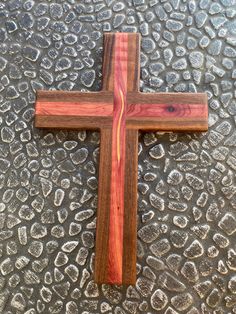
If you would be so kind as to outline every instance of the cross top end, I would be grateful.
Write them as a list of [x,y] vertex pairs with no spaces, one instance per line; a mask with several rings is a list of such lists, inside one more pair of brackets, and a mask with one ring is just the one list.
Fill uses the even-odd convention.
[[126,33],[105,33],[104,37],[103,86],[101,91],[89,93],[54,91],[37,91],[35,126],[42,128],[59,128],[100,130],[101,134],[99,176],[97,227],[96,236],[95,281],[99,283],[122,284],[134,284],[136,280],[136,232],[137,226],[136,219],[137,197],[138,131],[206,131],[208,127],[208,115],[207,96],[204,92],[200,94],[192,93],[140,93],[139,88],[140,69],[139,65],[140,53],[140,34]]

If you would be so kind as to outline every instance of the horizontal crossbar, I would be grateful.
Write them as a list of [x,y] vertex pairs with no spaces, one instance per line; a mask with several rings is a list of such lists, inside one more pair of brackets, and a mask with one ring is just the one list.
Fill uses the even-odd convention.
[[[127,94],[126,117],[126,127],[130,129],[160,131],[206,131],[208,127],[208,111],[207,98],[206,94],[182,93],[164,93],[156,94],[135,92],[131,92]],[[68,92],[57,91],[53,92],[39,91],[37,96],[36,109],[36,116],[35,123],[36,127],[47,128],[84,129],[97,130],[112,126],[113,106],[113,94],[110,92],[96,92],[92,93]]]

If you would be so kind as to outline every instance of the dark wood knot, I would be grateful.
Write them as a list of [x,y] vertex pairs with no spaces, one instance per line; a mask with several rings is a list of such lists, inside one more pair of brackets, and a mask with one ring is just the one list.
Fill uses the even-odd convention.
[[175,111],[175,107],[170,105],[170,106],[167,107],[167,111],[171,113]]

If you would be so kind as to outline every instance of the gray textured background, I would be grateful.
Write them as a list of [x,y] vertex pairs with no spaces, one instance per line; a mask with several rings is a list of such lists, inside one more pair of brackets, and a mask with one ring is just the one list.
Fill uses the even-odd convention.
[[[184,313],[236,313],[236,249],[235,245],[236,219],[236,134],[235,130],[236,102],[235,96],[236,24],[236,0],[169,0],[97,0],[37,1],[9,0],[0,2],[0,179],[1,194],[0,209],[0,313],[85,313],[163,313],[167,314]],[[142,32],[141,90],[150,92],[167,91],[204,91],[208,92],[210,113],[209,117],[210,131],[203,134],[167,134],[149,133],[140,135],[139,159],[138,256],[137,264],[138,278],[136,286],[127,288],[103,286],[98,288],[93,281],[94,241],[96,217],[99,140],[99,133],[73,132],[36,130],[33,125],[35,96],[35,89],[89,90],[96,91],[101,87],[102,39],[104,31]]]

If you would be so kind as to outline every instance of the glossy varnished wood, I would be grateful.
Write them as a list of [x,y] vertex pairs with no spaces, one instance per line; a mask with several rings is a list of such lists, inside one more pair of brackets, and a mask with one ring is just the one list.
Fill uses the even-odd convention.
[[136,219],[137,203],[138,134],[139,131],[207,131],[208,127],[208,114],[207,95],[203,93],[143,93],[139,92],[140,62],[140,34],[109,33],[104,35],[103,80],[102,91],[89,93],[56,91],[37,91],[35,127],[48,128],[82,129],[99,130],[101,134],[99,172],[98,204],[97,219],[95,269],[94,279],[98,283],[123,284],[135,284],[136,278],[136,251],[137,223]]

